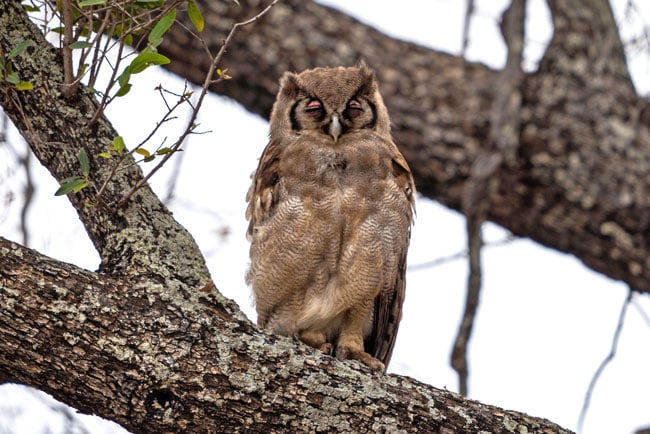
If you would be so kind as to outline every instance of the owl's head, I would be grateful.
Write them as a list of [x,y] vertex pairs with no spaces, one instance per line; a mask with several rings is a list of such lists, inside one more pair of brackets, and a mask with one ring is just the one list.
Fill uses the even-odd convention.
[[280,89],[271,116],[271,139],[280,140],[290,134],[300,134],[307,131],[319,132],[328,136],[335,142],[344,135],[354,130],[372,130],[383,136],[390,135],[390,121],[376,82],[374,73],[363,61],[353,67],[321,68],[310,69],[298,74],[286,73],[281,80]]

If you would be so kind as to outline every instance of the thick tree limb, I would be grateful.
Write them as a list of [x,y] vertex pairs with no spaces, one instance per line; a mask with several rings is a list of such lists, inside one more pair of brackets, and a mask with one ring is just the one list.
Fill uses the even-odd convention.
[[193,291],[187,299],[173,295],[164,285],[142,278],[129,279],[94,273],[44,257],[34,251],[0,238],[0,381],[16,381],[34,385],[81,410],[112,419],[133,432],[237,432],[245,428],[249,432],[442,432],[471,433],[482,431],[498,433],[519,432],[562,433],[569,432],[548,421],[466,400],[454,393],[439,390],[405,377],[369,373],[357,362],[341,362],[287,338],[269,335],[258,330],[215,291]]
[[[580,0],[569,2],[551,1],[555,33],[537,72],[524,76],[517,166],[498,172],[501,186],[492,203],[487,217],[521,236],[526,236],[555,249],[575,255],[593,269],[630,284],[633,289],[650,293],[650,178],[646,175],[650,166],[650,104],[637,96],[629,79],[615,23],[607,0]],[[392,115],[394,137],[411,165],[420,193],[460,210],[466,180],[479,150],[485,146],[499,73],[461,59],[390,38],[338,12],[305,0],[284,0],[253,28],[246,29],[231,49],[225,63],[233,79],[214,90],[237,100],[253,112],[268,117],[281,73],[321,65],[353,64],[361,56],[378,71],[382,93]],[[207,68],[201,46],[177,28],[160,48],[173,59],[169,69],[198,83]],[[239,7],[229,2],[199,1],[211,33],[205,35],[211,48],[216,50],[230,25],[266,3],[252,0]]]

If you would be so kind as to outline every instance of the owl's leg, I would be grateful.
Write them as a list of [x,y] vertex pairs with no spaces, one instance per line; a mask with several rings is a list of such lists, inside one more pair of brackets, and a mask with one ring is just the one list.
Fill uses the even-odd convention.
[[326,336],[323,332],[312,330],[304,330],[297,334],[297,338],[308,345],[318,349],[325,354],[330,355],[332,350],[332,344],[326,341]]
[[337,342],[335,353],[336,357],[340,360],[352,359],[360,361],[369,367],[374,371],[385,371],[385,366],[381,361],[364,351],[362,328],[366,315],[359,312],[354,312],[347,315],[346,320],[340,332]]

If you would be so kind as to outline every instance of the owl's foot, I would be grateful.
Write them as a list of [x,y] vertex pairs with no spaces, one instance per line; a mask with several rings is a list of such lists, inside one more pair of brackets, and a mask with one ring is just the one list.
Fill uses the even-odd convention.
[[327,355],[332,355],[332,343],[326,342],[326,338],[324,333],[315,331],[308,330],[293,334],[295,338],[307,344],[308,345],[318,349],[323,353]]
[[347,347],[343,346],[336,347],[336,357],[340,360],[344,360],[349,359],[356,360],[360,361],[369,367],[373,371],[384,371],[385,367],[383,363],[379,360],[368,353],[363,351],[355,351]]

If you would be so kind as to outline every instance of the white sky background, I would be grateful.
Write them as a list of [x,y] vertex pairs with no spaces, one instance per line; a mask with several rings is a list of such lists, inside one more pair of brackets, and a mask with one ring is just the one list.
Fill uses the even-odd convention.
[[[587,387],[598,365],[609,352],[620,309],[627,295],[627,286],[590,271],[574,258],[542,247],[526,239],[519,239],[504,246],[486,248],[483,253],[484,289],[470,349],[469,397],[491,404],[545,418],[574,430]],[[267,137],[267,123],[230,101],[210,95],[200,116],[201,128],[213,132],[191,137],[185,148],[175,199],[169,204],[178,220],[193,234],[205,254],[218,290],[236,301],[250,318],[255,318],[248,289],[243,279],[248,260],[248,245],[245,239],[244,196]],[[449,366],[449,355],[464,303],[467,268],[465,260],[454,260],[434,267],[409,271],[403,318],[390,372],[410,376],[437,387],[457,391],[457,377]],[[650,423],[650,323],[650,298],[636,295],[628,311],[616,356],[597,383],[583,430],[584,434],[629,433]],[[391,35],[457,55],[460,51],[464,1],[454,0],[420,1],[360,0],[329,0],[321,2],[340,8]],[[32,164],[39,187],[29,221],[33,241],[30,246],[46,254],[94,270],[100,261],[67,199],[52,196],[58,185],[38,163]],[[161,103],[153,87],[161,82],[168,90],[181,91],[184,83],[161,71],[149,71],[134,77],[132,93],[110,105],[107,115],[129,146],[139,142],[162,116]],[[415,265],[452,255],[466,249],[464,218],[429,200],[419,199],[408,264]],[[505,49],[497,30],[497,19],[507,0],[477,1],[467,58],[499,69],[505,61]],[[551,33],[548,12],[541,0],[529,0],[527,67],[531,68],[540,56]],[[4,209],[0,208],[0,235],[19,241],[18,221],[21,203],[18,197]],[[19,175],[4,177],[14,158],[8,150],[0,147],[0,199],[10,190],[18,196],[23,180]],[[637,88],[646,95],[650,90],[650,55],[646,51],[629,59]],[[642,17],[626,21],[625,38],[638,33],[640,24],[650,25],[650,5],[644,0],[638,2]],[[0,391],[0,418],[24,398],[16,388],[2,387]],[[153,188],[164,198],[173,162],[153,179]],[[19,423],[32,423],[31,432],[38,432],[36,423],[51,424],[52,432],[59,432],[51,418],[38,421],[29,409]],[[484,235],[487,241],[503,239],[508,233],[493,224],[485,224]],[[5,420],[0,419],[0,432],[30,432]],[[181,132],[181,121],[165,130],[170,141]],[[113,427],[91,422],[93,433],[111,432]],[[614,1],[618,20],[624,20],[622,13],[626,0]]]

